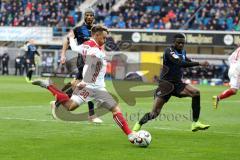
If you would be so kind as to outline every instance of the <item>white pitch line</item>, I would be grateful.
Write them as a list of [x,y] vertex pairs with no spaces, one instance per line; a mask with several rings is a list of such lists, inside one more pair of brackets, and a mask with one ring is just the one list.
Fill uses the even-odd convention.
[[[82,121],[77,122],[71,121],[52,120],[37,119],[25,118],[19,118],[5,117],[1,117],[0,120],[15,120],[28,121],[45,122],[63,123],[82,124],[88,124],[89,126],[90,122]],[[210,131],[211,127],[209,130],[203,131],[199,131],[201,132],[205,132],[207,134],[209,133],[214,134],[225,134],[223,135],[228,136],[232,137],[230,136],[240,137],[240,133],[223,132],[215,131]],[[158,127],[149,127],[147,128],[152,128],[160,130],[173,131],[177,131],[190,132],[188,133],[192,132],[190,130],[175,128]],[[106,123],[102,123],[104,124],[98,124],[101,126],[116,126],[113,122],[113,124]]]

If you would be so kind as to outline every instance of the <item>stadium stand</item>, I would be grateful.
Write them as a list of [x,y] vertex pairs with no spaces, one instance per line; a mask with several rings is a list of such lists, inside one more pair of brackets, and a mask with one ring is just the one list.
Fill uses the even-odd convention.
[[104,23],[107,26],[113,28],[152,29],[179,29],[202,30],[233,30],[240,31],[240,24],[239,19],[240,13],[239,0],[212,0],[208,1],[198,0],[197,1],[191,0],[165,0],[161,1],[157,0],[136,0],[128,0],[124,5],[120,7],[118,11],[111,10],[107,7],[104,8],[101,4],[97,6],[97,21]]
[[[116,4],[115,0],[112,0],[106,3],[98,3],[96,8],[97,22],[104,23],[107,27],[114,28],[151,29],[179,29],[202,30],[231,30],[240,31],[240,23],[239,19],[240,15],[240,11],[239,0],[211,0],[206,3],[202,0],[193,1],[195,0],[165,0],[161,1],[157,0],[129,0],[122,6],[120,6],[118,11],[115,11],[111,8]],[[78,0],[74,1],[66,0],[55,0],[51,1],[47,0],[32,1],[26,0],[22,0],[19,2],[15,0],[11,1],[1,1],[0,6],[0,26],[52,26],[57,31],[60,27],[64,33],[68,27],[73,27],[80,21],[82,12],[76,8],[85,0]]]
[[84,0],[77,0],[73,1],[69,0],[35,0],[31,1],[27,0],[16,1],[18,0],[6,1],[0,1],[0,26],[25,26],[29,27],[34,26],[47,26],[56,27],[60,28],[60,27],[64,28],[74,26],[81,18],[81,12],[79,12],[77,8]]

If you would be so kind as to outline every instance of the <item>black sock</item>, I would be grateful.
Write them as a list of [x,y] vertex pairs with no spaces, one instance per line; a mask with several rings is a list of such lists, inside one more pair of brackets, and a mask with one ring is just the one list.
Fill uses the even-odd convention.
[[193,121],[196,122],[198,121],[200,113],[200,95],[198,96],[196,96],[192,98],[192,113]]
[[33,71],[31,69],[29,72],[28,70],[27,76],[29,79],[30,80],[31,80]]
[[62,104],[58,101],[55,101],[55,106],[58,107]]
[[157,117],[158,116],[155,116],[149,112],[150,113],[147,113],[143,116],[139,122],[140,125],[142,125],[148,122],[148,121],[153,119]]
[[91,116],[95,114],[94,109],[94,103],[91,101],[89,101],[88,104],[89,112],[89,116]]
[[66,93],[69,97],[71,97],[73,92],[73,89],[71,88],[67,90]]

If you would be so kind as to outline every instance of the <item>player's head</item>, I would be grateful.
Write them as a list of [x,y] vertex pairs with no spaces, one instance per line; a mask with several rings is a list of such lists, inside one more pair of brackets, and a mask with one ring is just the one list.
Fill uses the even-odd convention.
[[84,13],[84,20],[86,24],[92,26],[94,21],[94,10],[91,8],[87,8]]
[[106,38],[107,38],[109,32],[107,28],[101,25],[96,25],[92,27],[91,32],[92,36],[96,42],[97,42],[99,46],[101,46],[106,42]]
[[184,34],[179,33],[175,35],[174,38],[174,47],[178,50],[182,50],[184,46],[185,42],[185,38]]

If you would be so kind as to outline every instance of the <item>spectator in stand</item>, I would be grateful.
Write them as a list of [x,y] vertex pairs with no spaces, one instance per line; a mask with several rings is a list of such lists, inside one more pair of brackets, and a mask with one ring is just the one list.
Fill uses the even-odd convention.
[[68,18],[68,27],[74,26],[76,24],[80,21],[81,17],[77,11],[78,6],[85,0],[78,0],[74,1],[66,0],[57,0],[33,1],[28,0],[20,1],[14,0],[12,1],[1,1],[0,10],[0,25],[3,26],[29,26],[27,27],[34,26],[51,26],[49,27],[55,26],[59,23],[61,23],[60,27],[65,27],[62,22],[64,22],[66,18],[67,20]]
[[[163,1],[155,0],[140,0],[137,2],[133,0],[128,0],[124,5],[120,7],[118,11],[108,10],[106,15],[106,8],[101,4],[97,6],[97,16],[96,21],[101,23],[102,22],[107,26],[114,28],[129,28],[160,29],[190,29],[215,30],[240,30],[239,20],[238,16],[240,15],[240,8],[237,0],[228,1],[218,0],[213,0],[206,3],[202,1],[184,0],[161,0]],[[205,6],[197,13],[196,12],[201,6]],[[192,20],[189,22],[187,21],[193,16]]]

